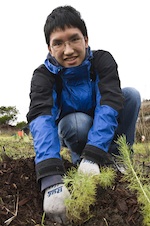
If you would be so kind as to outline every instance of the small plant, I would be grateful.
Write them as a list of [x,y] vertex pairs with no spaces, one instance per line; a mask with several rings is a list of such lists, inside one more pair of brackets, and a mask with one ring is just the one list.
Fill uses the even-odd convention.
[[79,224],[84,222],[91,218],[92,216],[90,212],[90,206],[94,204],[95,202],[96,187],[96,183],[95,178],[87,175],[83,175],[82,173],[78,173],[76,169],[74,168],[72,168],[67,174],[64,178],[64,182],[66,186],[69,190],[71,194],[71,196],[68,200],[67,198],[65,205],[66,203],[67,216],[72,222],[77,223]]
[[72,162],[71,157],[70,150],[68,148],[64,147],[61,149],[60,155],[61,153],[62,158],[70,162]]
[[116,177],[116,173],[113,168],[105,167],[101,167],[100,170],[101,172],[98,178],[98,181],[101,187],[105,189],[109,187],[113,187],[112,186],[114,182]]
[[125,180],[129,182],[129,184],[128,186],[130,190],[138,192],[137,193],[137,198],[138,202],[140,205],[143,216],[143,224],[146,226],[150,226],[150,179],[147,175],[146,177],[143,169],[141,166],[137,166],[132,160],[131,156],[131,152],[128,144],[127,144],[125,136],[120,136],[117,142],[117,143],[119,146],[120,153],[120,157],[118,157],[118,161],[122,162],[124,165],[126,169],[126,173],[123,177],[123,180]]
[[101,168],[101,172],[100,175],[91,176],[81,173],[80,173],[74,168],[72,168],[67,174],[64,178],[64,182],[66,186],[69,189],[71,196],[69,199],[67,199],[65,203],[66,207],[67,216],[70,220],[70,221],[79,225],[89,220],[93,216],[91,212],[91,207],[95,204],[96,200],[96,196],[97,186],[98,184],[104,188],[110,187],[113,183],[115,178],[115,173],[113,169],[107,168]]

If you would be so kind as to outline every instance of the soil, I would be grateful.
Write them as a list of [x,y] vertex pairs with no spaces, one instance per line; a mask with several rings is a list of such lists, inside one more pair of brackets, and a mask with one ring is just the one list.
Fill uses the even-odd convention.
[[[29,158],[27,159],[21,159],[15,160],[11,159],[7,159],[0,164],[0,226],[9,225],[9,224],[3,223],[11,217],[12,217],[16,209],[17,215],[10,224],[11,226],[19,226],[23,225],[32,226],[40,226],[43,213],[42,206],[42,195],[36,181],[34,165],[34,158]],[[138,203],[137,204],[136,194],[128,190],[126,183],[121,181],[122,175],[118,173],[115,183],[114,187],[109,189],[105,190],[98,186],[97,193],[97,201],[91,209],[93,216],[91,219],[83,224],[81,225],[92,226],[135,226],[142,226],[142,222],[143,220]],[[56,223],[53,223],[49,220],[45,218],[44,225],[53,226],[60,226]],[[72,166],[70,163],[64,160],[65,167],[68,169]],[[18,204],[18,210],[17,207],[17,202]],[[77,225],[71,224],[77,226]]]

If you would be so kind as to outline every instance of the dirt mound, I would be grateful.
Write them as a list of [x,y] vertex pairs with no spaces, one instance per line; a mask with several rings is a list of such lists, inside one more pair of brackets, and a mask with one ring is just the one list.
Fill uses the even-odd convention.
[[[29,158],[27,159],[9,160],[9,161],[0,163],[0,226],[6,225],[4,222],[11,217],[12,217],[17,207],[18,202],[18,207],[17,216],[13,220],[10,225],[13,226],[19,226],[23,225],[32,226],[40,226],[43,212],[42,209],[42,195],[38,186],[36,182],[34,166],[34,158]],[[142,226],[142,216],[140,213],[139,207],[137,203],[136,196],[127,189],[127,185],[120,181],[122,175],[118,174],[115,185],[114,185],[113,189],[109,189],[105,190],[98,186],[97,195],[97,201],[92,208],[93,218],[83,224],[87,226],[107,226],[105,225],[114,226]],[[53,226],[57,226],[60,224],[52,223],[46,219],[44,225]],[[72,165],[64,161],[66,169],[70,168]]]

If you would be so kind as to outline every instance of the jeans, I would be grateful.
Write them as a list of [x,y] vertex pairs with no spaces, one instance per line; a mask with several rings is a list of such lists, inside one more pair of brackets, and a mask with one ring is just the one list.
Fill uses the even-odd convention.
[[[84,113],[79,112],[75,112],[75,113],[68,114],[68,115],[61,119],[58,125],[58,131],[60,139],[61,145],[69,148],[71,152],[72,162],[75,164],[80,161],[80,156],[86,144],[87,140],[88,133],[91,127],[93,122],[93,118],[88,115]],[[126,136],[127,143],[128,143],[132,146],[134,142],[135,134],[136,123],[138,116],[141,104],[141,98],[139,92],[134,88],[123,88],[122,91],[125,101],[123,110],[121,111],[119,115],[118,126],[116,130],[115,135],[108,151],[109,153],[114,154],[119,154],[116,143],[117,137],[123,134]]]

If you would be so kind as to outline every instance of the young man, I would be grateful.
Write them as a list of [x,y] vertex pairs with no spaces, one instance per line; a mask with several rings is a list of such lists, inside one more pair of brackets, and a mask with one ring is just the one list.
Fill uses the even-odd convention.
[[132,146],[134,142],[135,127],[141,102],[139,92],[133,88],[125,88],[121,90],[120,85],[120,81],[118,76],[117,65],[114,59],[110,53],[102,50],[92,51],[88,44],[88,38],[87,29],[85,23],[81,17],[79,12],[70,6],[66,6],[55,8],[47,18],[44,28],[44,31],[49,53],[45,62],[34,71],[31,83],[31,89],[30,96],[31,100],[30,107],[27,117],[34,142],[34,146],[36,155],[35,159],[37,179],[41,185],[41,191],[44,191],[44,196],[43,207],[45,212],[50,215],[53,220],[62,224],[66,221],[64,200],[70,195],[62,180],[64,169],[60,154],[60,149],[63,144],[70,149],[73,163],[79,165],[78,171],[88,174],[100,174],[99,166],[113,164],[112,154],[119,154],[115,142],[118,135],[126,134],[127,142]]

